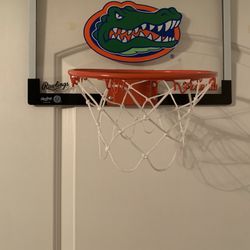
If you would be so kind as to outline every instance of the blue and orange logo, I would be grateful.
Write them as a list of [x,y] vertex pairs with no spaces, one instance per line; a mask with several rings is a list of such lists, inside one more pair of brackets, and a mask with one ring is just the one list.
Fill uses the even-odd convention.
[[167,54],[174,49],[179,42],[181,34],[180,29],[180,25],[182,18],[182,14],[172,7],[159,9],[150,6],[138,4],[129,1],[121,2],[112,1],[106,4],[103,9],[94,14],[87,22],[84,28],[84,36],[87,43],[92,49],[101,55],[114,60],[125,62],[143,62],[159,58]]

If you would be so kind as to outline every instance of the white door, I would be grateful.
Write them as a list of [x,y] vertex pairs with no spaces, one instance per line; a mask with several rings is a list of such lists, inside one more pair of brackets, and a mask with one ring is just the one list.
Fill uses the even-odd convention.
[[[232,3],[232,20],[238,19],[239,30],[233,23],[233,39],[241,45],[233,46],[233,81],[237,90],[235,98],[235,105],[231,107],[198,107],[191,121],[183,157],[179,156],[176,162],[167,172],[159,174],[151,169],[145,161],[135,173],[125,174],[114,168],[110,159],[104,160],[98,160],[97,131],[87,108],[66,109],[62,111],[63,117],[63,141],[67,142],[63,147],[63,182],[63,207],[62,248],[78,250],[83,249],[97,250],[102,249],[142,249],[146,250],[155,249],[163,250],[168,249],[202,249],[231,250],[238,249],[247,250],[250,244],[249,213],[250,156],[248,148],[250,144],[249,135],[250,131],[249,120],[249,94],[245,92],[250,87],[245,85],[250,64],[249,49],[245,43],[250,39],[243,31],[244,23],[242,14],[250,4],[246,1]],[[81,67],[122,68],[129,66],[110,61],[97,55],[80,42],[83,37],[78,37],[80,46],[75,46],[77,53],[66,54],[62,64],[62,72],[78,63]],[[214,42],[211,33],[215,30],[209,29],[205,35],[192,34],[198,49],[204,49],[204,39],[209,44]],[[95,4],[89,4],[86,11],[78,7],[74,16],[86,13],[83,17],[83,23],[92,14],[104,5],[99,2]],[[118,145],[116,155],[123,164],[129,163],[133,154],[122,145]],[[198,52],[198,56],[192,56],[203,66],[210,67],[206,63],[204,54]],[[70,27],[77,32],[77,25],[71,23]],[[171,148],[166,147],[165,154],[170,152]],[[190,53],[197,53],[192,47]],[[157,65],[153,68],[162,67],[162,64]],[[217,1],[208,1],[213,5]],[[144,67],[153,67],[145,63]],[[191,10],[199,11],[192,6]],[[154,4],[147,0],[147,4]],[[159,159],[164,157],[159,154]]]

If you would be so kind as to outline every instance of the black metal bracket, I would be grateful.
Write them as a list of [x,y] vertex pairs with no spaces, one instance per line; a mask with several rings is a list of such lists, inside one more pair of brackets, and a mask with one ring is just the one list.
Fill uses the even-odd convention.
[[[81,94],[69,93],[41,93],[40,88],[40,79],[28,79],[28,104],[32,105],[45,106],[86,106],[86,102],[84,98]],[[217,94],[208,94],[203,97],[198,104],[201,105],[206,105],[210,106],[215,105],[228,105],[232,104],[232,84],[230,80],[222,80],[221,93]],[[185,104],[189,102],[189,98],[187,94],[173,94],[177,104]],[[173,105],[172,97],[168,96],[161,105]],[[100,95],[96,94],[93,94],[94,99],[98,102],[100,99]]]

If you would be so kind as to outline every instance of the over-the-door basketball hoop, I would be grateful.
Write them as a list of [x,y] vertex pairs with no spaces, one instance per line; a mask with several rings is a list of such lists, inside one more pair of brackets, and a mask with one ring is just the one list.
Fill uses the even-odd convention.
[[[69,71],[70,78],[73,86],[77,85],[86,101],[86,103],[95,122],[97,128],[100,157],[104,151],[104,158],[109,155],[115,166],[119,167],[112,150],[112,146],[118,138],[128,141],[131,145],[140,155],[139,159],[131,168],[121,169],[128,172],[132,171],[139,167],[145,159],[156,171],[164,171],[171,165],[177,155],[177,151],[174,152],[168,163],[164,168],[158,168],[153,162],[150,155],[160,146],[163,140],[172,140],[183,147],[186,132],[193,109],[210,89],[216,85],[216,79],[217,73],[210,71],[186,70],[138,70],[82,69],[74,69]],[[146,135],[155,132],[160,133],[158,140],[145,150],[142,146],[139,141],[133,139],[135,135],[130,133],[132,128],[134,132],[136,127],[146,122],[155,129],[149,131],[145,130]],[[174,104],[173,109],[164,111],[164,117],[157,113],[157,110],[166,98],[170,98]],[[112,124],[111,131],[109,139],[103,135],[103,116]],[[184,91],[188,96],[188,101],[184,104],[179,104],[175,99],[175,94],[177,90],[180,92]],[[167,112],[175,115],[175,120],[165,126],[162,119],[168,119]],[[129,115],[131,119],[126,124],[120,123],[120,118],[124,113]],[[112,117],[110,106],[115,106],[119,108],[119,113],[116,117]],[[133,106],[137,110],[136,115],[132,110]],[[100,81],[104,83],[105,86],[101,86]],[[172,130],[176,130],[174,134]]]

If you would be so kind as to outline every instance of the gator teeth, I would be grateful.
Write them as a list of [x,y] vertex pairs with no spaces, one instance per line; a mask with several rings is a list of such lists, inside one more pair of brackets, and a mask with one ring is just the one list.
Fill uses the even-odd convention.
[[155,27],[155,25],[151,25],[150,23],[150,31],[154,29]]
[[175,41],[175,38],[174,37],[170,38],[172,37],[167,37],[162,41],[164,42],[168,42]]
[[168,21],[165,25],[165,31],[168,31],[170,29],[171,25],[171,21]]
[[178,27],[179,26],[181,21],[179,19],[176,23],[175,27]]
[[[150,24],[148,25],[145,23],[138,27],[133,30],[129,30],[114,28],[112,29],[114,33],[111,37],[111,39],[117,39],[122,42],[125,43],[128,41],[126,37],[122,39],[120,35],[118,35],[118,33],[119,31],[119,34],[123,34],[127,32],[128,35],[132,35],[130,39],[134,39],[136,35],[137,36],[142,37],[146,37],[145,35],[142,31],[138,34],[139,30],[146,30],[146,28],[150,31],[157,29],[158,32],[163,31],[167,32],[169,30],[179,26],[181,22],[181,20],[173,20],[165,23],[166,24],[156,25]],[[160,36],[154,41],[159,42],[166,42],[175,41],[175,38],[173,37],[168,37],[164,38]],[[147,37],[150,40],[154,40],[152,34],[149,34]]]
[[151,34],[147,37],[149,40],[153,40],[153,38]]
[[124,39],[122,41],[123,43],[127,43],[127,38],[125,36]]
[[177,21],[173,20],[172,23],[171,29],[173,29],[175,26]]
[[145,37],[145,36],[143,32],[140,32],[139,36],[141,37]]
[[160,36],[154,41],[158,42],[161,42],[161,36]]
[[160,25],[157,27],[158,31],[158,32],[162,30],[163,26],[164,25]]
[[168,42],[169,41],[169,37],[167,37],[162,41],[164,42]]
[[[169,21],[164,24],[162,24],[158,26],[151,24],[150,23],[148,29],[151,31],[157,27],[157,31],[159,32],[165,29],[166,33],[169,29],[172,29],[179,26],[181,22],[180,20],[171,20],[173,21]],[[129,30],[121,29],[119,33],[123,34],[127,32],[128,36],[129,35],[133,33],[131,32],[138,33],[139,29],[145,30],[147,28],[147,24],[145,23],[138,27],[133,30]],[[118,28],[113,28],[113,31],[115,34],[118,33]]]

